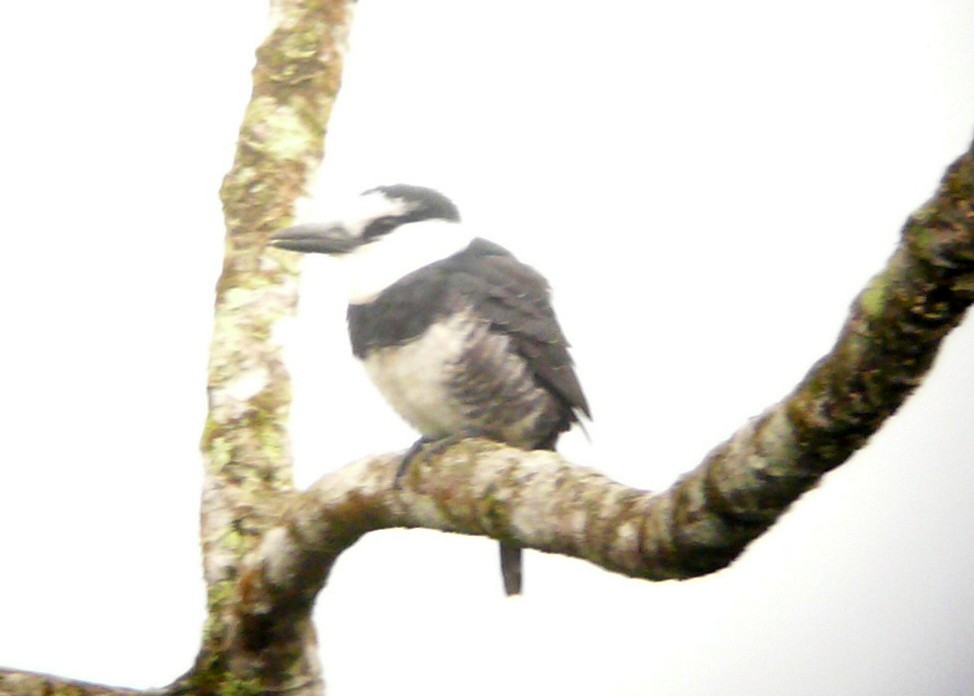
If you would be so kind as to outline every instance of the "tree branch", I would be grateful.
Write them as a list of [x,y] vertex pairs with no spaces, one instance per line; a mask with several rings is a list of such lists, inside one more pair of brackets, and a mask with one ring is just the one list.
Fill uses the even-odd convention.
[[225,258],[217,288],[207,387],[210,407],[200,445],[205,465],[201,511],[201,539],[208,612],[200,650],[193,668],[162,692],[140,692],[11,671],[0,671],[0,694],[100,694],[157,693],[226,694],[286,693],[296,696],[315,696],[323,691],[314,632],[309,615],[283,615],[244,635],[238,630],[236,606],[241,562],[276,521],[293,492],[290,451],[286,428],[291,386],[271,330],[279,318],[293,314],[297,295],[297,266],[293,254],[265,248],[266,237],[287,224],[294,204],[321,161],[330,112],[339,89],[354,0],[272,0],[272,30],[257,51],[252,94],[241,124],[234,162],[220,190],[226,221]]
[[664,493],[634,490],[592,471],[572,466],[552,452],[527,452],[482,440],[468,439],[448,448],[430,448],[413,463],[398,489],[393,483],[401,453],[365,459],[328,475],[293,501],[282,524],[270,532],[248,563],[245,600],[240,609],[245,626],[282,610],[309,607],[338,555],[368,531],[391,527],[422,527],[510,540],[524,547],[579,557],[628,576],[657,580],[695,577],[724,568],[822,476],[849,458],[903,402],[925,376],[945,335],[958,324],[974,297],[974,146],[948,169],[935,196],[906,222],[900,243],[883,271],[873,278],[856,299],[833,350],[818,362],[789,396],[749,422],[711,452],[701,464]]
[[42,674],[12,670],[0,669],[0,696],[48,696],[55,694],[66,696],[118,696],[139,695],[147,696],[164,693],[156,690],[136,690],[95,684]]
[[275,28],[259,50],[252,95],[241,128],[235,162],[220,191],[227,219],[226,258],[218,286],[208,389],[211,407],[201,444],[206,465],[201,526],[209,616],[194,669],[165,690],[130,690],[0,668],[0,694],[157,694],[266,693],[319,694],[322,689],[310,609],[337,556],[368,531],[391,527],[421,527],[497,538],[523,546],[585,559],[609,570],[647,579],[688,578],[722,569],[827,472],[848,459],[908,397],[929,370],[943,337],[958,323],[974,298],[974,169],[970,151],[950,167],[935,197],[908,220],[893,258],[856,299],[836,344],[788,397],[748,423],[666,492],[636,491],[588,469],[573,467],[554,452],[526,452],[475,438],[421,453],[398,488],[393,482],[401,453],[363,459],[325,477],[301,495],[292,491],[286,424],[290,387],[272,331],[277,320],[294,312],[297,272],[290,254],[264,250],[264,239],[288,220],[293,203],[321,158],[327,122],[338,88],[353,0],[275,0]]
[[328,120],[339,87],[353,0],[278,0],[272,4],[273,29],[258,50],[253,76],[253,92],[241,125],[234,163],[220,190],[227,226],[224,266],[218,284],[208,377],[209,412],[201,443],[205,466],[200,528],[209,611],[201,650],[193,669],[173,687],[198,694],[214,692],[316,694],[322,693],[316,640],[309,616],[288,616],[286,622],[265,625],[259,636],[251,632],[244,641],[237,630],[235,606],[240,562],[278,518],[281,509],[293,490],[290,449],[286,429],[290,400],[290,383],[272,329],[279,318],[293,314],[297,293],[297,267],[288,254],[265,249],[266,238],[290,219],[293,205],[320,163]]

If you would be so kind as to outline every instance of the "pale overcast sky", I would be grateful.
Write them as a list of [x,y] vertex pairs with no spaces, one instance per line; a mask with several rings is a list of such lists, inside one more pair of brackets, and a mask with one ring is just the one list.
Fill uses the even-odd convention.
[[[663,488],[741,424],[786,393],[830,346],[852,298],[891,253],[906,215],[929,196],[942,172],[974,134],[974,6],[966,0],[691,3],[363,0],[358,9],[343,89],[332,123],[318,197],[401,181],[437,186],[457,201],[466,220],[547,274],[595,417],[588,440],[573,433],[562,440],[565,455],[635,486]],[[205,410],[205,375],[214,283],[220,270],[223,228],[217,191],[230,160],[267,8],[257,0],[52,2],[0,4],[5,245],[0,279],[3,463],[0,467],[0,664],[127,686],[163,686],[192,665],[203,617],[203,589],[196,535],[201,465],[197,448]],[[696,581],[658,584],[625,579],[579,561],[528,553],[524,598],[503,598],[494,542],[417,530],[370,534],[340,559],[316,610],[329,695],[600,694],[615,696],[970,694],[974,683],[974,464],[974,330],[968,321],[948,341],[927,384],[851,463],[829,476],[730,569]],[[301,313],[291,328],[296,476],[302,486],[359,455],[405,448],[415,437],[382,402],[348,354],[342,284],[327,258],[306,261]]]

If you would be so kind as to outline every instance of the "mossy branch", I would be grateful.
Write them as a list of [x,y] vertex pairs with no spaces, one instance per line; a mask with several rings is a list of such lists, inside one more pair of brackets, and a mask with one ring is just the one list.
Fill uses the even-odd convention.
[[278,0],[272,4],[273,29],[258,50],[251,97],[241,125],[235,160],[220,189],[227,229],[223,270],[218,283],[208,379],[209,412],[201,443],[205,466],[201,516],[201,534],[209,613],[196,666],[172,688],[191,693],[261,693],[320,694],[322,690],[315,635],[309,616],[283,616],[264,624],[260,640],[239,635],[236,608],[241,561],[276,520],[293,490],[290,449],[286,429],[290,400],[290,382],[271,329],[279,319],[293,314],[297,295],[297,273],[292,255],[265,248],[266,237],[290,221],[294,204],[320,164],[330,111],[338,92],[353,3],[349,0]]
[[197,663],[186,675],[161,691],[138,691],[0,669],[0,694],[238,694],[283,693],[312,696],[323,692],[310,609],[337,556],[368,531],[391,527],[421,527],[493,537],[523,546],[583,558],[612,571],[647,579],[689,578],[723,569],[826,473],[845,461],[894,413],[926,375],[946,334],[960,321],[974,297],[974,157],[970,150],[949,168],[935,196],[906,222],[901,241],[886,267],[858,296],[833,350],[817,363],[793,392],[715,448],[700,465],[663,493],[637,490],[566,462],[553,452],[527,452],[474,438],[427,452],[414,462],[398,488],[393,482],[401,454],[371,457],[328,475],[303,494],[293,492],[286,428],[290,396],[279,348],[271,339],[274,322],[292,313],[296,302],[296,270],[289,254],[265,250],[264,239],[289,220],[293,204],[321,159],[327,121],[338,90],[352,0],[275,0],[275,27],[258,52],[253,94],[241,128],[235,162],[220,189],[227,221],[226,256],[219,283],[208,385],[210,409],[201,444],[206,465],[200,527],[208,592],[208,618]]
[[156,690],[137,690],[101,685],[43,674],[4,669],[0,668],[0,696],[132,696],[137,695],[150,696],[164,693]]
[[789,396],[746,424],[667,491],[656,493],[629,488],[590,470],[573,467],[553,452],[528,452],[481,440],[467,440],[419,457],[397,489],[393,479],[401,454],[368,458],[328,475],[292,501],[283,524],[269,533],[250,559],[245,581],[248,601],[241,606],[243,625],[259,625],[261,617],[310,605],[338,555],[366,532],[389,527],[422,527],[509,540],[521,546],[578,557],[628,576],[655,580],[689,578],[717,571],[732,562],[749,543],[766,531],[797,498],[816,485],[823,475],[848,459],[893,414],[928,372],[943,338],[961,320],[974,295],[974,146],[948,169],[935,196],[906,222],[900,243],[888,263],[855,300],[837,342]]

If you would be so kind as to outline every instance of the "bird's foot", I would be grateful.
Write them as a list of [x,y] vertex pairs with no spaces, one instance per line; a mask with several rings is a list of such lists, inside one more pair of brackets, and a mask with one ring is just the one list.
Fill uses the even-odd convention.
[[400,489],[402,479],[411,463],[423,448],[433,440],[422,437],[411,445],[402,458],[397,468],[394,480],[394,488]]
[[402,480],[411,464],[422,451],[424,457],[434,456],[471,435],[464,433],[452,435],[437,439],[421,437],[407,450],[399,464],[395,475],[394,486],[397,490],[401,488]]

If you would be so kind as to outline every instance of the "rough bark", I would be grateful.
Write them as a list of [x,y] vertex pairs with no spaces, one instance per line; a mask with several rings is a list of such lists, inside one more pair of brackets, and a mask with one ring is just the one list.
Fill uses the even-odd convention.
[[339,88],[354,0],[271,0],[271,31],[258,50],[251,97],[240,129],[235,160],[220,189],[226,223],[225,258],[217,289],[208,378],[209,411],[201,443],[205,467],[201,509],[201,538],[208,613],[200,651],[193,669],[161,692],[140,692],[0,669],[0,694],[119,694],[142,693],[243,694],[271,693],[320,694],[323,690],[314,632],[308,613],[282,613],[243,634],[238,615],[240,564],[266,531],[276,523],[293,490],[286,424],[290,399],[289,380],[271,330],[278,319],[293,314],[296,303],[296,268],[293,255],[264,247],[268,235],[289,223],[293,206],[320,163],[329,115]]
[[272,5],[273,30],[257,51],[252,94],[240,131],[235,161],[220,190],[227,227],[224,267],[218,283],[208,383],[209,413],[201,445],[206,465],[200,518],[204,571],[208,594],[208,617],[197,663],[177,686],[193,693],[237,692],[315,694],[323,692],[314,630],[308,613],[281,613],[246,634],[241,634],[237,610],[241,561],[276,520],[293,489],[286,425],[290,400],[290,382],[272,332],[275,321],[292,314],[296,303],[296,269],[290,255],[265,248],[266,237],[289,222],[294,204],[320,163],[327,124],[339,86],[352,9],[350,0],[280,0]]
[[283,524],[270,532],[252,558],[245,581],[248,591],[241,609],[254,624],[284,607],[310,605],[338,554],[370,530],[392,527],[423,527],[492,537],[526,547],[583,558],[614,572],[654,580],[689,578],[713,572],[728,565],[802,494],[861,447],[917,386],[930,368],[942,339],[959,322],[974,298],[974,146],[948,169],[935,196],[906,222],[900,243],[885,268],[858,295],[833,350],[819,361],[790,395],[746,424],[667,491],[656,493],[629,488],[590,470],[573,467],[552,452],[526,452],[481,440],[466,440],[447,448],[435,448],[411,466],[399,489],[392,484],[400,454],[368,458],[328,475],[293,501]]
[[304,493],[293,492],[286,430],[289,384],[273,334],[274,322],[294,312],[297,273],[288,254],[264,249],[265,237],[287,223],[293,203],[321,158],[326,123],[338,88],[351,4],[348,0],[280,0],[274,4],[274,30],[259,50],[253,92],[240,133],[236,160],[221,189],[227,221],[226,259],[218,287],[208,389],[210,411],[202,441],[206,470],[201,513],[203,553],[209,615],[196,665],[163,691],[136,691],[0,669],[0,694],[271,693],[320,694],[323,688],[309,611],[337,556],[368,531],[391,527],[422,527],[489,536],[532,548],[584,558],[612,571],[647,579],[687,578],[716,571],[730,563],[801,495],[858,449],[903,402],[930,368],[942,339],[959,321],[974,298],[974,157],[970,150],[950,167],[935,197],[908,220],[896,252],[855,301],[837,343],[788,397],[745,425],[670,489],[656,493],[629,488],[590,470],[571,466],[554,452],[526,452],[478,439],[427,450],[413,463],[399,488],[393,484],[400,453],[360,460],[326,476]]
[[164,693],[162,691],[148,690],[135,690],[94,684],[41,674],[0,669],[0,693],[4,696],[119,696],[139,694],[147,695]]

